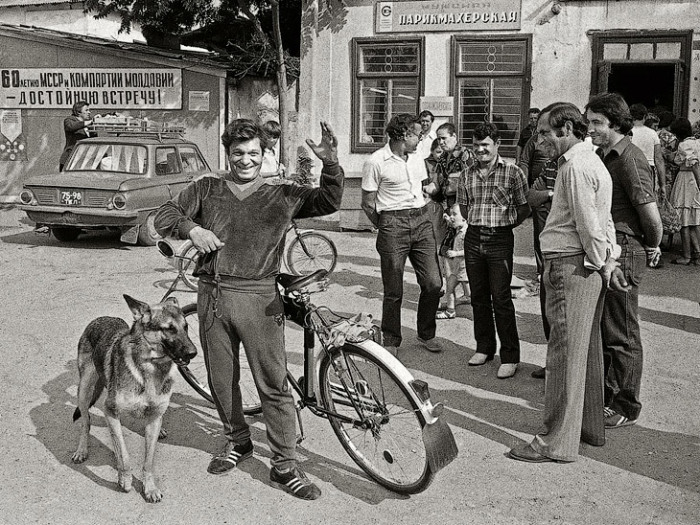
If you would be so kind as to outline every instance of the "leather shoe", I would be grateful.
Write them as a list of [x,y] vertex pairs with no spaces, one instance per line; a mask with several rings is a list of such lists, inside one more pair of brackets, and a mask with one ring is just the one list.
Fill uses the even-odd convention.
[[544,379],[546,376],[546,368],[544,367],[540,367],[536,369],[531,373],[531,377],[538,379]]
[[489,355],[482,353],[476,352],[471,358],[468,362],[468,366],[479,366],[484,364],[489,361],[493,360],[494,356],[493,355]]
[[497,378],[502,379],[513,377],[516,373],[518,367],[518,363],[505,363],[500,365],[497,374]]
[[530,446],[530,444],[526,444],[510,450],[507,455],[509,458],[525,462],[533,463],[556,462],[554,459],[541,455]]

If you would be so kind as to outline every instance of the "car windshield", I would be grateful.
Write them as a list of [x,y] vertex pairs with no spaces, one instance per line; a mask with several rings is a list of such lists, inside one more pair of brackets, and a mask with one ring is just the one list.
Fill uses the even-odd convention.
[[78,144],[65,171],[87,171],[116,172],[140,175],[146,173],[147,161],[147,149],[143,146],[127,144]]

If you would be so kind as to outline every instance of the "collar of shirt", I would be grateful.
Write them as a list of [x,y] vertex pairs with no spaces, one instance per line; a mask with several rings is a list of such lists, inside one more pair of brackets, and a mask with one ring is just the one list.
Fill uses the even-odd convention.
[[590,146],[583,141],[582,141],[575,144],[568,150],[561,155],[557,161],[557,168],[561,168],[564,164],[583,152],[591,151]]
[[596,153],[598,154],[600,158],[604,160],[610,156],[614,152],[618,157],[622,155],[626,148],[631,144],[631,140],[629,136],[625,136],[610,149],[607,154],[604,154],[602,148],[599,148]]
[[[505,160],[497,153],[496,161],[490,168],[485,177],[487,177],[498,168],[505,166]],[[469,169],[469,173],[476,173],[478,176],[481,170],[481,169],[477,160]]]
[[403,158],[395,154],[391,149],[389,143],[388,143],[382,148],[383,154],[383,158],[382,160],[386,161],[393,157],[393,158],[402,161],[400,162],[405,162],[407,161]]

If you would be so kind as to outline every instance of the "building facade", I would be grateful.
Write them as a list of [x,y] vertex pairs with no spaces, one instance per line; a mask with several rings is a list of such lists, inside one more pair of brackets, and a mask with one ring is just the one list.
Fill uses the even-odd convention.
[[[471,131],[477,123],[488,119],[499,124],[503,135],[501,154],[513,157],[520,129],[525,125],[529,106],[543,107],[554,101],[570,101],[583,108],[592,94],[617,90],[630,104],[640,102],[657,110],[664,108],[693,121],[700,119],[700,3],[694,0],[481,0],[390,1],[376,0],[311,0],[305,4],[303,20],[308,26],[303,33],[299,112],[300,136],[309,136],[319,120],[330,120],[341,138],[340,156],[350,178],[359,177],[365,158],[385,142],[383,129],[390,115],[400,112],[416,113],[429,108],[440,121],[453,121],[462,139],[470,142]],[[355,199],[357,191],[348,195]]]

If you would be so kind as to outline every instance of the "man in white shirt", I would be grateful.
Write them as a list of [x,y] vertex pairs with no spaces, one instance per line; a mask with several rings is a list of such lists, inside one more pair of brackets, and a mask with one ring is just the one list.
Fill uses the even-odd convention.
[[551,328],[547,351],[544,422],[543,428],[530,443],[513,449],[508,453],[510,458],[527,462],[571,462],[577,459],[580,440],[599,447],[606,442],[603,414],[603,357],[600,323],[606,289],[611,286],[619,290],[627,289],[627,284],[617,266],[616,259],[620,253],[611,214],[613,183],[605,165],[583,140],[588,130],[580,110],[573,104],[561,102],[553,104],[542,110],[536,129],[550,158],[558,159],[558,175],[554,186],[551,210],[540,238],[545,265],[543,284],[546,288],[546,309]]
[[653,181],[658,195],[663,198],[666,194],[665,183],[666,177],[663,153],[659,137],[656,131],[648,127],[644,124],[648,113],[647,108],[642,104],[632,104],[629,109],[633,119],[633,123],[631,142],[642,150],[648,162],[653,174]]
[[442,280],[438,262],[433,228],[423,193],[423,184],[427,176],[424,163],[413,161],[422,130],[418,117],[408,114],[400,114],[392,117],[386,129],[389,141],[383,148],[373,153],[364,165],[362,184],[362,208],[371,222],[378,230],[376,246],[381,262],[381,269],[384,292],[382,322],[382,331],[386,348],[395,355],[402,342],[401,317],[401,305],[403,297],[403,277],[407,257],[413,266],[420,289],[417,312],[417,342],[432,353],[443,350],[435,337],[436,324],[435,317],[438,308]]
[[434,121],[434,115],[428,109],[420,112],[418,116],[421,127],[421,136],[416,152],[419,159],[424,160],[430,156],[431,152],[431,146],[433,142],[437,137],[436,133],[431,129]]

